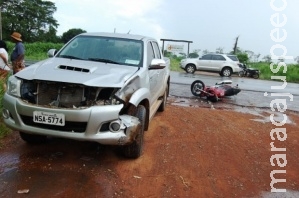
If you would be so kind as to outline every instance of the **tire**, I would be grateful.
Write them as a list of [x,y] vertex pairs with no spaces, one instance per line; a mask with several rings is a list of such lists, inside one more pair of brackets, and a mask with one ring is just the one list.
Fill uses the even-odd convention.
[[259,77],[259,75],[260,74],[257,73],[253,74],[253,78],[256,79],[260,78]]
[[23,140],[29,144],[39,144],[46,143],[48,141],[47,136],[39,135],[35,135],[22,132],[19,132],[19,134],[22,140]]
[[167,85],[163,96],[163,100],[161,104],[158,109],[159,112],[163,112],[165,109],[168,95],[168,91],[169,89],[168,84]]
[[221,76],[228,77],[230,77],[232,73],[232,69],[228,67],[224,67],[221,72]]
[[140,127],[136,137],[132,144],[127,145],[123,146],[122,151],[123,151],[123,155],[128,158],[134,158],[134,159],[138,158],[142,154],[143,144],[144,134],[144,130],[146,115],[146,109],[144,106],[140,105],[137,108],[136,115],[134,116],[138,117],[141,124],[141,127]]
[[244,71],[241,71],[238,73],[239,77],[244,77],[245,74]]
[[205,88],[205,84],[200,80],[195,80],[191,85],[191,93],[195,96],[200,96],[202,92],[202,90],[206,89]]
[[196,70],[196,69],[195,65],[189,64],[185,67],[185,71],[188,73],[193,74]]

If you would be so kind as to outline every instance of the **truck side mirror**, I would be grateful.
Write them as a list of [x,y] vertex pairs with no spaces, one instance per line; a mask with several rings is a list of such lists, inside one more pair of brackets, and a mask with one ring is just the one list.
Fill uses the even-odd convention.
[[57,50],[55,49],[50,49],[47,54],[49,58],[54,57],[57,52]]
[[153,59],[151,62],[150,67],[149,65],[149,70],[156,69],[164,69],[166,66],[166,62],[162,59]]

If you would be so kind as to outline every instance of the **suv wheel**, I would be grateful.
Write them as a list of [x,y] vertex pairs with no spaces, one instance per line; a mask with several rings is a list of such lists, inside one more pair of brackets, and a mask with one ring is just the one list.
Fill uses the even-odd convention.
[[144,130],[146,115],[146,109],[143,105],[139,105],[137,108],[136,115],[134,116],[138,117],[141,124],[140,128],[139,126],[139,130],[137,133],[137,137],[136,135],[135,139],[132,144],[127,145],[123,146],[122,151],[123,151],[123,155],[128,158],[132,158],[136,159],[137,158],[141,155],[143,146]]
[[195,72],[196,68],[194,65],[190,64],[189,64],[185,67],[185,71],[188,73],[189,73],[193,74]]
[[227,67],[224,67],[221,72],[221,76],[228,77],[230,77],[232,73],[232,72],[231,68]]

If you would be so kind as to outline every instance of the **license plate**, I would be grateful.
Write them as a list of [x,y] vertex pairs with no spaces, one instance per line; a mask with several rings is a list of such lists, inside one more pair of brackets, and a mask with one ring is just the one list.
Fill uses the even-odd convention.
[[52,125],[64,126],[65,124],[65,115],[63,114],[56,113],[44,112],[38,111],[34,111],[33,114],[33,122],[38,123],[40,123]]

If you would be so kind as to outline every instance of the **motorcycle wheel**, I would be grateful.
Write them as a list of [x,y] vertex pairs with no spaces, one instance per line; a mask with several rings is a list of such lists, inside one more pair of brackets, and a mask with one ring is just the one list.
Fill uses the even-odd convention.
[[257,73],[253,74],[253,78],[256,79],[260,78],[259,77],[259,75],[260,74]]
[[191,85],[191,93],[195,96],[200,96],[202,92],[205,88],[205,84],[200,80],[195,80]]
[[244,71],[241,71],[238,73],[239,77],[244,77],[244,73],[245,75]]

